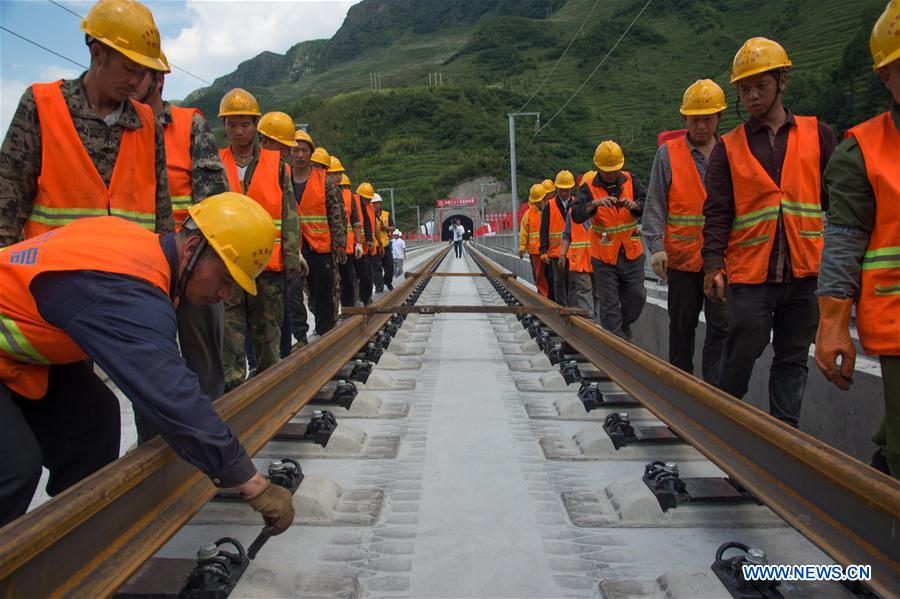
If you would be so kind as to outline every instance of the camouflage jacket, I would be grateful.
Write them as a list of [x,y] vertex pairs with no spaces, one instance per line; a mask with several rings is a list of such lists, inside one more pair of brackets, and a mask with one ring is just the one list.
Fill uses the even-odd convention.
[[[290,171],[286,162],[282,159],[281,163],[282,169],[281,185],[282,189],[282,251],[284,263],[284,269],[287,271],[300,269],[300,224],[296,201],[294,201],[293,188]],[[242,181],[243,189],[248,189],[259,158],[260,151],[259,142],[255,141],[253,151],[253,157],[247,167]]]
[[327,219],[330,231],[332,251],[336,252],[345,252],[347,243],[347,234],[348,220],[340,185],[326,179],[325,192],[325,199]]
[[[33,90],[29,87],[21,98],[0,150],[0,248],[22,240],[24,225],[32,211],[42,159],[42,137]],[[136,129],[142,126],[136,111],[131,102],[125,102],[120,115],[113,125],[107,125],[90,105],[84,88],[82,75],[77,79],[63,81],[61,89],[77,133],[102,180],[108,187],[116,161],[122,129]],[[164,140],[161,126],[157,122],[155,152],[156,194],[156,233],[167,233],[174,230],[171,204],[169,195],[165,156]]]
[[[192,119],[190,152],[191,160],[191,178],[192,202],[197,203],[210,196],[229,191],[229,187],[214,135],[206,119],[200,114],[195,114]],[[172,123],[172,111],[170,102],[163,102],[164,110],[156,117],[158,122],[164,127]]]

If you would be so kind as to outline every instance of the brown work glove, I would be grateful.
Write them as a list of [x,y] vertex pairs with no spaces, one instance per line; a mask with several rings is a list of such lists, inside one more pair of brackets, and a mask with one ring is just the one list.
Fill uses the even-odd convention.
[[244,498],[252,508],[263,516],[266,526],[263,530],[264,534],[271,536],[280,534],[289,528],[293,522],[294,514],[293,498],[291,493],[285,488],[266,480],[266,485],[256,495]]
[[540,260],[545,264],[549,264],[550,260],[549,255],[545,253],[540,255]]
[[[848,390],[853,381],[856,355],[856,348],[850,336],[849,329],[849,323],[853,302],[852,298],[841,299],[828,296],[823,296],[818,298],[820,317],[815,343],[815,360],[817,365],[827,379],[842,390]],[[837,360],[840,355],[841,363],[839,367]]]

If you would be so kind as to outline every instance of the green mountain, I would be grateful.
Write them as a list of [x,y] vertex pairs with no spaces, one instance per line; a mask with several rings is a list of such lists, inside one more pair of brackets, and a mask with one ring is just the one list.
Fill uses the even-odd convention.
[[[264,110],[284,110],[306,124],[316,141],[341,158],[355,183],[364,180],[396,189],[398,219],[406,226],[415,222],[415,205],[427,206],[461,181],[484,174],[509,181],[508,111],[540,111],[541,130],[536,136],[534,118],[517,120],[518,196],[523,198],[530,184],[566,168],[578,172],[590,168],[593,149],[603,139],[614,138],[624,147],[628,168],[646,181],[656,148],[657,132],[682,127],[678,107],[684,88],[698,78],[711,77],[723,85],[733,108],[737,94],[726,85],[732,57],[745,38],[760,35],[776,39],[786,47],[795,65],[785,93],[787,105],[799,114],[818,114],[839,132],[885,108],[888,96],[871,69],[867,43],[870,27],[884,6],[884,0],[774,0],[752,3],[741,0],[653,0],[631,28],[646,0],[364,0],[351,8],[341,28],[331,39],[302,42],[281,55],[265,51],[184,100],[215,116],[222,93],[235,86],[246,87],[258,97]],[[722,124],[723,132],[739,123],[735,110],[728,110]],[[439,73],[438,86],[432,87],[430,73]]]

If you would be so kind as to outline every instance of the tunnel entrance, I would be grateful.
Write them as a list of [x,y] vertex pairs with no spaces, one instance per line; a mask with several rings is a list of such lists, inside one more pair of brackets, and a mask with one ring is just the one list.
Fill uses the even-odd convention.
[[465,240],[469,240],[472,236],[474,229],[474,223],[471,217],[466,216],[462,214],[455,214],[446,218],[442,221],[441,236],[441,241],[452,241],[452,236],[450,232],[450,227],[455,219],[459,219],[461,225],[464,227],[465,231],[463,238]]

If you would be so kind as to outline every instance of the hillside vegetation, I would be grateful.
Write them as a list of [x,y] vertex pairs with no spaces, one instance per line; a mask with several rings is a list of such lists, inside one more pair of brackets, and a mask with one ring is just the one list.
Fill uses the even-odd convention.
[[[353,7],[333,39],[299,43],[283,55],[264,52],[185,100],[214,116],[221,95],[236,84],[255,93],[265,110],[284,110],[307,124],[316,141],[341,157],[355,183],[367,179],[379,187],[395,187],[399,220],[406,226],[415,222],[415,205],[427,205],[461,181],[482,174],[509,180],[508,112],[518,111],[538,88],[577,31],[575,42],[525,110],[541,112],[541,125],[546,124],[590,74],[645,4],[645,0],[468,0],[460,3],[437,0],[366,0]],[[883,0],[783,0],[750,4],[742,0],[655,0],[581,91],[535,138],[533,118],[518,120],[519,198],[530,184],[565,167],[578,172],[590,168],[593,149],[602,139],[615,138],[625,149],[628,169],[647,179],[659,131],[682,127],[677,110],[684,88],[698,78],[711,77],[725,87],[731,107],[723,120],[723,131],[739,123],[734,107],[736,95],[727,84],[731,59],[744,39],[760,34],[781,41],[795,63],[785,95],[787,105],[799,114],[818,114],[839,132],[885,108],[888,97],[870,67],[867,39],[871,25],[884,6]],[[429,72],[441,72],[443,87],[427,86]],[[370,73],[380,73],[382,90],[372,91]]]

